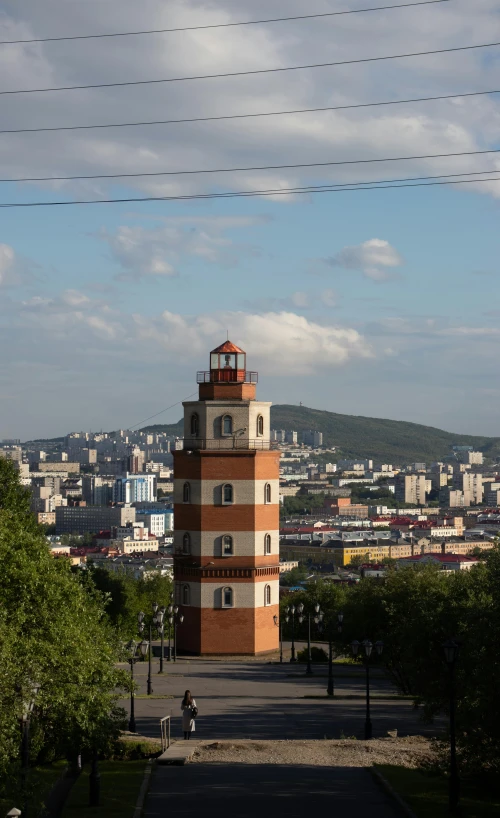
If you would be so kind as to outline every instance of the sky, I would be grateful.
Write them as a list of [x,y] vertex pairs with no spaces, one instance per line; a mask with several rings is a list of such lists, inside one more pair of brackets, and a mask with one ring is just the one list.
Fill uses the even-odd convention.
[[[498,94],[375,107],[176,124],[0,135],[0,204],[94,199],[184,196],[454,175],[468,184],[282,195],[1,209],[0,224],[0,438],[52,437],[76,430],[129,428],[170,406],[155,422],[176,422],[182,413],[181,401],[196,393],[196,370],[208,369],[209,351],[228,337],[247,351],[249,369],[259,371],[259,398],[349,414],[407,420],[462,433],[500,435],[498,415],[500,355],[499,252],[500,181],[475,182],[478,173],[500,171],[500,154],[393,161],[397,158],[500,149],[500,47],[293,71],[110,88],[1,95],[1,129],[45,128],[263,113],[496,90]],[[238,72],[446,49],[500,41],[500,12],[497,0],[451,0],[430,5],[313,19],[147,35],[0,46],[0,92]],[[366,0],[173,0],[0,0],[0,41],[211,25],[385,5]],[[358,161],[364,163],[225,172],[221,169]],[[53,180],[57,177],[120,175],[118,179]],[[123,177],[161,172],[172,175]],[[49,181],[11,182],[42,177]]]

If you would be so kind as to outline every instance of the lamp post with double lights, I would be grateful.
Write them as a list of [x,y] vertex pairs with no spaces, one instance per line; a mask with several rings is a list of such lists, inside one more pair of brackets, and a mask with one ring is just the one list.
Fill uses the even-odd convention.
[[298,606],[293,605],[285,609],[286,616],[285,617],[285,621],[287,624],[291,621],[292,638],[291,651],[291,655],[290,662],[293,663],[297,662],[295,651],[295,613],[298,612]]
[[[321,611],[318,615],[319,622],[318,625],[318,629],[321,634],[325,629],[328,637],[329,648],[328,665],[328,676],[327,695],[334,696],[333,658],[333,631],[334,615],[327,615],[326,624],[324,620],[324,616]],[[340,635],[342,631],[343,613],[338,613],[336,618],[337,624],[337,631]]]
[[449,639],[442,646],[446,663],[449,669],[449,683],[450,709],[449,718],[450,740],[450,767],[449,790],[449,810],[451,814],[457,814],[458,810],[460,785],[457,760],[456,747],[456,702],[455,679],[456,662],[458,657],[459,645],[454,640]]
[[36,698],[40,690],[40,685],[37,683],[30,683],[29,691],[22,701],[22,714],[20,718],[21,736],[21,768],[22,790],[24,801],[23,816],[26,816],[28,812],[28,780],[30,756],[30,723],[35,704]]
[[[312,675],[313,673],[312,667],[311,644],[311,616],[314,616],[314,621],[318,625],[324,615],[320,611],[320,605],[317,601],[314,606],[315,615],[310,612],[306,614],[308,621],[308,651],[307,658],[306,675]],[[304,607],[303,603],[300,603],[297,608],[299,615],[299,623],[303,622],[305,617],[304,614]]]
[[372,739],[372,728],[370,708],[370,659],[375,647],[376,654],[380,656],[383,650],[383,642],[379,640],[373,644],[370,640],[366,639],[362,642],[356,640],[351,643],[352,652],[354,657],[357,657],[361,647],[363,650],[365,667],[366,671],[366,707],[364,737],[366,741]]
[[135,710],[134,681],[134,666],[141,656],[144,657],[148,651],[149,647],[149,643],[143,639],[139,644],[133,640],[132,640],[126,645],[128,654],[127,660],[130,665],[131,677],[130,715],[128,728],[131,733],[136,733]]
[[[160,666],[159,673],[163,672],[164,635],[164,617],[167,609],[164,606],[160,607],[157,602],[152,602],[152,608],[153,612],[152,617],[152,621],[149,625],[149,640],[150,648],[148,662],[147,695],[151,695],[153,691],[152,686],[152,626],[154,625],[161,638],[161,643]],[[138,615],[138,633],[142,637],[146,626],[144,620],[146,615],[141,611]]]
[[182,623],[184,620],[184,616],[179,610],[179,606],[176,604],[169,606],[168,610],[169,614],[169,622],[172,627],[173,625],[173,661],[176,662],[177,656],[177,625]]
[[278,627],[279,627],[280,652],[280,663],[283,663],[283,650],[282,629],[282,625],[280,617],[278,615],[274,615],[273,617],[274,625]]

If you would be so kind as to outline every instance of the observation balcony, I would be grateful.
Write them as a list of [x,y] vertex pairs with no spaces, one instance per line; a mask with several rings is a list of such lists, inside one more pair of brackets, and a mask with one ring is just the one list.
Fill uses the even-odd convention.
[[243,437],[230,436],[221,438],[199,438],[195,437],[183,439],[181,442],[185,451],[196,450],[207,450],[211,451],[228,450],[256,450],[265,451],[278,449],[278,444],[265,439],[250,439]]

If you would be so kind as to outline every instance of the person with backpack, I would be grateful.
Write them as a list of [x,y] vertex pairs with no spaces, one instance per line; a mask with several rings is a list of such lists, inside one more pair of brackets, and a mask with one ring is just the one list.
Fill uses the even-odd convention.
[[190,691],[186,690],[181,704],[182,718],[182,724],[185,740],[189,740],[192,732],[195,732],[195,720],[198,713],[198,709]]

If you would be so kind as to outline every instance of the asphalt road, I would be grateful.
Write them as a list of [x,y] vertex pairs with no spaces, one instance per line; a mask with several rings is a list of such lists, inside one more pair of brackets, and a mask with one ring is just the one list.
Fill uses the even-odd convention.
[[181,767],[155,767],[144,811],[145,818],[163,818],[167,814],[182,818],[201,814],[206,818],[218,818],[222,815],[233,815],[239,818],[280,818],[285,815],[289,818],[303,818],[313,810],[340,818],[395,818],[400,814],[365,769],[336,767],[330,768],[299,765],[279,765],[198,764]]

